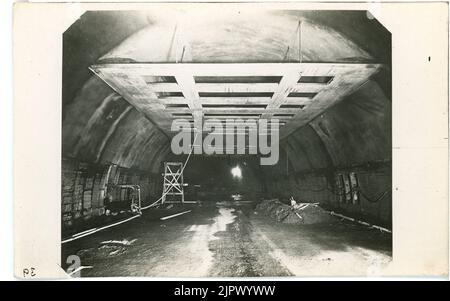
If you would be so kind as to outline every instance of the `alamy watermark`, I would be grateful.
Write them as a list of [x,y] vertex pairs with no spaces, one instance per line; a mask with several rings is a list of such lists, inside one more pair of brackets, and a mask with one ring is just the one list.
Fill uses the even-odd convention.
[[190,153],[211,155],[214,154],[248,154],[261,155],[260,160],[260,165],[275,165],[279,159],[279,119],[207,119],[203,123],[201,118],[194,118],[193,120],[181,119],[176,119],[172,122],[171,131],[178,133],[172,138],[171,145],[171,149],[173,153],[177,155]]

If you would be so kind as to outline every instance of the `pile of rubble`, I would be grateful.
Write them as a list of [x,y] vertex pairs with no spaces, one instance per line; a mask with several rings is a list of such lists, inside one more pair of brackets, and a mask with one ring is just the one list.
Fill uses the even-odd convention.
[[319,203],[298,203],[291,197],[291,205],[284,204],[277,199],[264,200],[256,206],[256,210],[261,213],[270,217],[278,222],[293,224],[305,224],[328,223],[335,221],[335,218],[319,206]]

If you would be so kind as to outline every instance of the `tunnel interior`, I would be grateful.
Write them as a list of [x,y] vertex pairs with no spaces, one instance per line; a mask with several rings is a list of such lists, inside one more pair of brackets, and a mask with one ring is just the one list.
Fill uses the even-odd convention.
[[[379,22],[364,11],[273,11],[256,14],[237,10],[231,18],[221,18],[216,14],[209,16],[201,9],[189,17],[189,12],[170,10],[164,13],[151,11],[88,11],[67,29],[63,36],[62,121],[62,231],[75,231],[105,215],[107,202],[126,200],[132,196],[130,189],[117,185],[139,185],[143,207],[162,197],[164,162],[187,162],[183,173],[186,201],[214,202],[247,200],[252,201],[275,198],[287,204],[292,197],[299,202],[316,202],[325,208],[388,228],[392,227],[391,161],[391,35]],[[108,76],[111,69],[101,69],[118,64],[135,66],[140,63],[181,65],[188,64],[213,66],[217,64],[344,64],[350,68],[364,64],[363,70],[351,69],[346,75],[348,79],[332,89],[334,68],[326,72],[329,76],[305,76],[299,85],[330,85],[312,95],[301,91],[292,98],[300,100],[307,97],[312,104],[284,103],[286,113],[276,112],[285,124],[280,124],[279,158],[275,165],[260,165],[260,154],[207,154],[177,155],[171,151],[171,138],[167,114],[189,114],[189,105],[179,100],[183,93],[173,91],[174,77],[164,75],[145,79],[155,85],[161,83],[168,89],[154,96],[168,101],[164,105],[154,104],[135,85],[133,74],[119,70],[121,85],[114,86],[120,81]],[[205,100],[203,104],[204,115],[230,114],[233,110],[259,110],[271,103],[227,102],[226,98],[271,98],[267,91],[235,92],[208,92],[199,92]],[[280,77],[253,78],[242,76],[238,78],[222,77],[219,83],[244,84],[253,81],[266,86],[281,85]],[[195,84],[204,86],[217,84],[217,77],[198,76]],[[330,97],[315,105],[314,98],[328,93]],[[236,174],[236,166],[240,171],[240,176]],[[219,98],[223,103],[212,102]]]

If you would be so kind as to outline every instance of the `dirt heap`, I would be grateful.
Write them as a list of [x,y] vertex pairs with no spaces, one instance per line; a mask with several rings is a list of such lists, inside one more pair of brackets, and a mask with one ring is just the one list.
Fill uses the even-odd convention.
[[279,222],[290,224],[306,224],[329,223],[335,221],[335,218],[326,211],[320,207],[318,203],[299,203],[294,206],[290,206],[281,202],[277,199],[272,199],[268,200],[264,200],[256,206],[256,210],[261,213],[274,219]]

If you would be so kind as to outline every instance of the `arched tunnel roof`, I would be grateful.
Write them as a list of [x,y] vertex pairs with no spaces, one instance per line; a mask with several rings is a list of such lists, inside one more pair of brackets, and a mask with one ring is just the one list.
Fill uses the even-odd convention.
[[[148,17],[151,23],[127,38],[119,45],[100,58],[100,60],[109,62],[120,61],[148,62],[221,63],[282,62],[297,61],[299,54],[299,44],[300,44],[303,61],[314,62],[373,62],[374,58],[365,50],[336,30],[317,21],[313,17],[301,12],[237,10],[218,11],[204,10],[173,10],[154,13],[149,12]],[[301,21],[302,28],[301,33],[297,30]]]
[[[88,69],[92,65],[102,63],[157,62],[170,63],[248,63],[289,62],[298,60],[301,46],[301,62],[363,63],[383,65],[379,72],[342,101],[333,105],[298,128],[294,128],[281,144],[295,171],[319,169],[334,166],[343,166],[371,161],[382,161],[390,158],[390,117],[390,86],[384,84],[390,73],[390,34],[375,20],[367,18],[366,12],[324,12],[318,15],[313,11],[235,11],[228,13],[205,14],[203,10],[195,11],[170,10],[154,12],[87,12],[67,30],[64,37],[63,88],[63,156],[96,163],[113,163],[121,166],[157,171],[160,163],[170,152],[170,138],[151,117],[142,113]],[[299,40],[299,20],[302,24],[301,36]],[[374,38],[381,42],[373,43]]]

